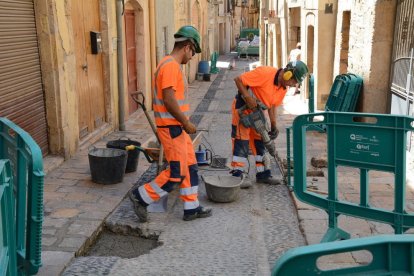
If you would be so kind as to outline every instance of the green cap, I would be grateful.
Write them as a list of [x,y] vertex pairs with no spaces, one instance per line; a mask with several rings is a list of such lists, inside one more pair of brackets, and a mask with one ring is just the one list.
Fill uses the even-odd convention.
[[187,25],[182,27],[174,34],[174,38],[176,38],[176,41],[184,41],[179,39],[182,38],[186,38],[189,40],[191,40],[195,47],[196,53],[201,53],[200,40],[200,35],[196,28],[192,27],[194,26]]
[[304,62],[300,61],[292,61],[294,62],[289,62],[286,67],[286,69],[291,70],[293,71],[293,75],[299,84],[300,83],[304,80],[309,71],[307,66]]

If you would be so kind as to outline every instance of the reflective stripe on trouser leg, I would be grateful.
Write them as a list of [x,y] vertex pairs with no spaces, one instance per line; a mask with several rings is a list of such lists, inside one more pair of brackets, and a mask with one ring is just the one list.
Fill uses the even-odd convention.
[[169,162],[171,171],[167,178],[164,179],[164,184],[161,189],[168,190],[164,188],[171,183],[177,183],[176,180],[180,180],[180,197],[184,202],[184,212],[194,213],[199,206],[198,195],[198,170],[197,163],[193,146],[190,136],[179,127],[174,125],[174,127],[164,128],[158,128],[158,133],[164,147],[166,158]]
[[188,135],[187,146],[187,157],[188,163],[186,176],[180,186],[180,197],[184,203],[184,214],[191,214],[195,213],[200,205],[198,199],[198,186],[199,182],[198,175],[198,167],[196,161],[193,145],[189,136]]
[[139,195],[137,198],[147,204],[149,204],[160,199],[172,190],[175,185],[181,183],[183,178],[183,164],[186,168],[187,158],[181,156],[182,150],[182,146],[180,147],[185,141],[181,127],[177,126],[172,129],[168,128],[159,128],[157,131],[163,146],[164,146],[165,156],[170,165],[168,169],[164,170],[151,182],[139,187]]
[[255,156],[256,166],[256,173],[259,173],[265,171],[264,160],[265,149],[264,144],[259,134],[255,133],[253,133],[252,138],[251,140],[253,145],[252,147],[252,151]]
[[238,169],[242,169],[246,166],[249,150],[249,138],[251,129],[243,126],[240,122],[240,118],[238,112],[236,108],[236,101],[234,99],[232,109],[232,141],[233,153],[231,166]]
[[139,194],[141,198],[146,204],[150,204],[155,201],[159,200],[162,197],[168,194],[172,189],[174,185],[181,182],[171,181],[170,177],[171,173],[170,169],[166,169],[159,174],[154,180],[141,186],[138,188]]

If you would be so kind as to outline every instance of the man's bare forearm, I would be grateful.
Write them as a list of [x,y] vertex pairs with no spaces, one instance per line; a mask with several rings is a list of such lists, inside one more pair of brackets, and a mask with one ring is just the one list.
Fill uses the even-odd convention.
[[276,128],[276,117],[277,113],[276,108],[277,107],[273,106],[272,107],[268,109],[268,112],[271,125],[272,128]]
[[171,88],[163,90],[163,98],[165,106],[168,112],[177,120],[183,125],[186,125],[188,122],[187,116],[181,111],[177,101],[174,96],[175,91]]

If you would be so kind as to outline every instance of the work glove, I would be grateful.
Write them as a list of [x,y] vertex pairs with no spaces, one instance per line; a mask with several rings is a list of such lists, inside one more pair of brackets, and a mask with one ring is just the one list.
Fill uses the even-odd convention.
[[277,137],[279,133],[279,130],[275,127],[273,128],[272,126],[271,131],[268,132],[269,136],[271,140],[275,140]]

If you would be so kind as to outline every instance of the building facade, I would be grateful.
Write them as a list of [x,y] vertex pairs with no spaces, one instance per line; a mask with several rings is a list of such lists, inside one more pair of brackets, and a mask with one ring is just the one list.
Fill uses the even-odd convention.
[[[358,112],[388,113],[392,104],[391,85],[390,79],[401,66],[407,66],[396,61],[400,58],[408,57],[410,49],[414,47],[413,1],[408,0],[376,1],[354,1],[350,0],[338,1],[308,0],[304,1],[296,0],[282,1],[270,0],[261,2],[260,28],[264,35],[261,46],[261,63],[283,68],[287,64],[289,52],[294,48],[297,42],[301,42],[302,48],[302,60],[307,63],[310,71],[315,77],[316,106],[319,110],[323,110],[329,94],[334,78],[339,74],[348,72],[358,74],[364,78],[364,88],[359,101]],[[304,101],[309,98],[306,82],[302,89],[301,95]],[[394,86],[395,90],[404,85],[404,81],[397,78]],[[400,93],[400,98],[405,96]]]

